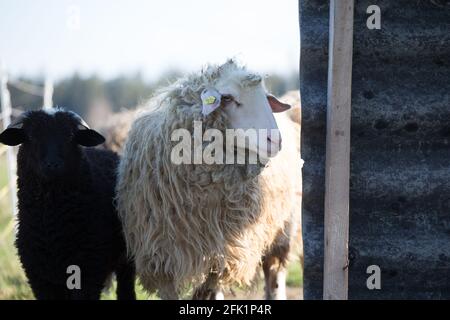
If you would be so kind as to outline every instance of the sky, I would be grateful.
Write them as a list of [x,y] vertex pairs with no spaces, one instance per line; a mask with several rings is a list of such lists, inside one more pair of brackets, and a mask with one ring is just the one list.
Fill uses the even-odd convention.
[[108,0],[0,0],[0,59],[12,76],[47,76],[56,79],[78,72],[83,75],[97,74],[107,78],[139,72],[148,79],[154,79],[168,70],[194,71],[209,63],[220,63],[231,57],[236,58],[254,71],[287,75],[298,70],[299,48],[298,0]]

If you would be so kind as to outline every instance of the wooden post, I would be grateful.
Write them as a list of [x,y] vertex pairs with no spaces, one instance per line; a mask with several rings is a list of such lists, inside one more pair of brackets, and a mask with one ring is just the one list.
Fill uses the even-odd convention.
[[43,109],[49,109],[53,107],[52,97],[53,95],[53,83],[49,77],[48,76],[45,80],[43,96]]
[[328,79],[327,126],[326,151],[325,201],[324,260],[324,299],[336,299],[343,300],[348,298],[348,251],[349,203],[350,148],[351,89],[353,38],[353,22],[354,0],[331,0],[330,10],[329,55]]
[[[7,86],[8,79],[5,66],[2,62],[0,65],[0,101],[2,116],[3,123],[3,127],[6,128],[10,124],[12,111],[11,104],[10,95]],[[14,148],[8,146],[7,151],[8,179],[8,186],[11,199],[12,210],[14,215],[16,215],[17,211],[16,181],[16,158]]]

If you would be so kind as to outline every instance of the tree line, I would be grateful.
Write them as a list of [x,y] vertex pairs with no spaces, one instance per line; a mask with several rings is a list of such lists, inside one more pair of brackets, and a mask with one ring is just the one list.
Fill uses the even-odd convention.
[[[119,76],[112,79],[105,80],[96,75],[88,76],[82,76],[76,73],[68,77],[62,79],[54,83],[53,104],[76,112],[84,117],[88,117],[93,108],[104,108],[112,112],[117,112],[123,109],[128,109],[133,108],[150,98],[155,90],[172,82],[183,74],[180,71],[174,70],[163,74],[155,81],[147,81],[140,73],[124,76]],[[9,85],[9,89],[11,96],[12,106],[24,111],[31,110],[36,110],[42,108],[42,97],[29,94],[18,89],[14,85]],[[277,75],[272,75],[265,79],[266,86],[270,92],[276,95],[281,95],[290,90],[298,89],[299,85],[298,80],[298,74],[293,72],[291,76],[285,77]],[[34,78],[20,77],[19,80],[33,84],[43,86],[44,82],[43,78]]]

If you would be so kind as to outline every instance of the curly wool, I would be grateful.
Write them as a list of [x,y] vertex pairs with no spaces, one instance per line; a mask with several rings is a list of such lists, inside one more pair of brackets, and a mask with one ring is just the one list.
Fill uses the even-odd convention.
[[279,99],[282,101],[287,104],[291,105],[291,109],[287,111],[286,112],[290,119],[295,122],[301,125],[301,107],[300,94],[298,90],[292,90],[287,92]]
[[[115,272],[117,280],[117,295],[119,299],[135,299],[134,284],[135,273],[133,263],[127,259],[125,242],[121,228],[121,223],[113,203],[116,174],[119,157],[112,152],[81,147],[102,142],[101,136],[93,130],[87,128],[82,119],[75,113],[58,108],[46,110],[30,111],[23,114],[4,131],[0,135],[0,142],[10,146],[20,145],[17,156],[17,169],[18,205],[16,245],[21,264],[34,295],[38,300],[98,299],[108,277]],[[75,291],[70,288],[70,275],[76,276],[78,267],[78,287]]]
[[[121,231],[121,225],[112,204],[115,180],[114,169],[118,162],[118,157],[111,152],[99,150],[85,150],[82,162],[82,170],[76,173],[77,182],[65,181],[52,184],[44,184],[41,179],[25,168],[26,160],[19,149],[18,162],[18,228],[16,244],[21,261],[31,287],[37,299],[99,299],[107,277],[116,272],[120,287],[123,283],[127,287],[118,292],[120,298],[133,299],[134,288],[129,288],[129,284],[134,284],[134,273],[132,265],[127,262],[125,244]],[[66,268],[71,265],[78,265],[83,272],[82,289],[72,291],[66,288],[67,275]]]
[[109,117],[98,129],[99,133],[100,133],[104,136],[106,141],[102,144],[101,148],[115,152],[122,155],[123,150],[123,146],[126,140],[128,133],[133,122],[139,110],[133,110],[124,110]]
[[194,74],[166,89],[148,106],[149,111],[139,116],[132,126],[119,167],[117,190],[117,204],[122,221],[129,252],[136,261],[136,267],[142,283],[147,290],[152,291],[159,289],[161,293],[173,291],[180,293],[190,284],[200,285],[210,273],[218,273],[222,287],[234,284],[249,284],[254,277],[263,256],[292,215],[296,194],[295,181],[292,177],[300,163],[296,164],[295,158],[301,159],[296,147],[286,147],[264,168],[258,165],[222,165],[218,164],[174,165],[170,159],[171,149],[177,143],[171,141],[171,134],[175,129],[184,128],[193,133],[193,121],[203,121],[203,130],[215,128],[225,132],[228,123],[225,114],[219,111],[213,113],[204,119],[201,114],[200,92],[207,86],[213,86],[219,78],[249,74],[231,61],[220,67],[209,67],[200,74]]

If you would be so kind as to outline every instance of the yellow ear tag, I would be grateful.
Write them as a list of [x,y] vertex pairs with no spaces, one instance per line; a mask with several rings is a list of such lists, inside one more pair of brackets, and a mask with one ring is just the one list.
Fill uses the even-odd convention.
[[204,103],[209,105],[214,103],[216,101],[216,97],[212,96],[209,96],[204,99]]
[[201,95],[202,105],[202,114],[205,116],[209,114],[220,107],[221,99],[221,95],[216,89],[212,88],[206,88],[202,91]]

